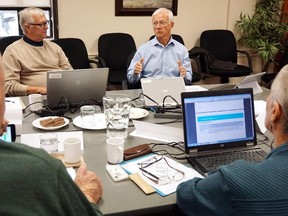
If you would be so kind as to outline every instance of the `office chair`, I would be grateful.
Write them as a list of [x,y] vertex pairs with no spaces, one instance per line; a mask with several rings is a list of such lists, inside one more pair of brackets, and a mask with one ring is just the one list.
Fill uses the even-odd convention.
[[96,57],[101,64],[101,67],[108,67],[109,69],[108,83],[114,85],[118,85],[122,87],[122,89],[127,89],[127,60],[129,56],[132,52],[136,51],[136,45],[134,39],[130,34],[126,33],[107,33],[103,34],[99,37],[98,44],[98,57]]
[[288,64],[288,45],[286,45],[286,46],[281,59],[278,66],[278,71],[272,73],[268,73],[268,72],[269,65],[274,61],[268,61],[265,65],[263,71],[267,72],[267,73],[262,76],[261,79],[262,83],[265,84],[266,87],[271,88],[271,86],[275,78],[280,70],[287,64]]
[[22,35],[20,36],[8,36],[0,38],[0,53],[3,55],[4,52],[7,47],[14,42],[22,38],[24,36]]
[[[207,30],[202,32],[200,38],[200,47],[194,47],[189,51],[190,57],[200,61],[201,71],[203,73],[219,76],[221,79],[221,83],[229,83],[229,77],[234,77],[247,76],[253,72],[252,63],[251,57],[248,52],[244,51],[237,50],[237,46],[234,34],[228,30]],[[241,65],[237,64],[237,52],[245,54],[248,61],[248,66]]]
[[[202,75],[200,73],[196,72],[193,71],[192,79],[192,83],[200,81],[202,79]],[[172,38],[185,46],[184,40],[183,39],[181,35],[176,34],[172,34]],[[155,36],[156,35],[152,35],[149,39],[150,40],[154,38]],[[200,68],[199,66],[198,71],[200,71],[199,68]]]
[[74,70],[75,69],[86,69],[91,68],[91,67],[90,63],[99,66],[99,64],[97,61],[89,59],[86,47],[84,43],[81,39],[77,38],[58,38],[60,39],[56,39],[52,40],[52,41],[60,46],[69,60],[70,63]]

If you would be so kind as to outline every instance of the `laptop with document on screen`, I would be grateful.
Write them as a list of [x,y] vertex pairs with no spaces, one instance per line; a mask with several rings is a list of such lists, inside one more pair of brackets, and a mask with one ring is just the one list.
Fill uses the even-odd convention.
[[[144,98],[146,106],[151,107],[159,105],[163,106],[163,99],[164,101],[164,106],[167,107],[174,107],[180,104],[181,104],[181,93],[186,91],[185,86],[184,79],[181,77],[161,77],[163,78],[158,77],[159,78],[155,77],[151,78],[141,78],[141,82],[143,94],[147,96],[149,96]],[[177,102],[177,103],[172,99],[173,97]],[[149,97],[154,101],[153,101],[148,98]]]
[[47,71],[47,94],[46,105],[51,108],[62,108],[68,105],[72,107],[76,107],[81,104],[90,103],[94,102],[101,101],[106,92],[109,68],[92,68],[90,69],[62,70],[63,71]]
[[245,159],[251,161],[260,161],[264,159],[266,154],[261,148],[257,146],[255,123],[253,96],[253,92],[251,88],[239,89],[197,92],[185,92],[181,94],[184,132],[185,151],[188,158],[188,162],[200,172],[205,175],[210,171],[216,170],[219,166],[228,164],[238,159]]

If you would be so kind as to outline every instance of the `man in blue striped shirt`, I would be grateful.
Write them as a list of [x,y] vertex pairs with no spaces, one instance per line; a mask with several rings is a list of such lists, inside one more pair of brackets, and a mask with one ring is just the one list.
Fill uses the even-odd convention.
[[135,84],[140,81],[141,78],[146,77],[183,77],[186,84],[191,84],[192,76],[192,71],[191,64],[187,49],[184,45],[173,39],[171,35],[171,31],[174,25],[173,18],[173,12],[165,8],[159,8],[153,13],[152,18],[152,24],[155,36],[155,37],[146,43],[140,46],[133,58],[128,69],[127,75],[128,83]]

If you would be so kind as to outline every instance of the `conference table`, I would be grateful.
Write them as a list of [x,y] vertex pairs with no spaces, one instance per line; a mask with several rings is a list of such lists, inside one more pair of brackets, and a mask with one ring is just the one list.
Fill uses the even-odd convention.
[[[106,162],[106,130],[84,130],[75,126],[71,121],[68,125],[56,131],[59,132],[63,132],[83,130],[84,152],[83,157],[87,164],[89,170],[93,171],[101,178],[103,186],[103,195],[98,205],[104,215],[162,215],[173,215],[173,212],[177,211],[176,198],[176,194],[174,193],[164,197],[161,196],[157,193],[147,195],[135,184],[129,179],[118,182],[114,182],[105,169]],[[22,134],[43,133],[43,131],[32,126],[32,122],[40,116],[32,114],[24,118],[22,124]],[[175,127],[182,128],[182,121],[171,121],[171,119],[162,119],[154,118],[153,113],[149,110],[149,115],[139,121],[164,124]],[[125,148],[133,147],[134,146],[145,143],[160,142],[158,141],[128,135],[128,136],[125,140]],[[138,97],[142,90],[138,89],[136,90],[129,90],[107,91],[106,95],[120,94],[118,93],[130,95],[131,99]],[[269,93],[268,89],[263,88],[263,92],[254,96],[254,100],[266,100]],[[129,121],[128,134],[135,130],[132,121]],[[74,113],[67,113],[64,115],[73,118],[79,115],[79,111]],[[207,85],[200,85],[207,89],[215,87],[214,83]],[[27,97],[22,97],[24,104],[27,105],[28,101]],[[16,141],[20,142],[21,141],[19,136],[17,136]],[[181,163],[187,163],[187,160],[182,160]],[[25,114],[29,113],[29,108],[26,112]]]

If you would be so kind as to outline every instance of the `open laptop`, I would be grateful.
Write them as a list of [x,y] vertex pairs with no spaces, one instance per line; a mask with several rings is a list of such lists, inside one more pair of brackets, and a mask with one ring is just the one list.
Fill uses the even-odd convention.
[[176,107],[176,106],[181,104],[181,93],[186,91],[185,86],[184,79],[181,77],[167,77],[159,78],[153,77],[155,78],[142,78],[141,80],[142,90],[144,95],[146,95],[145,100],[145,105],[149,107],[153,107],[159,105],[167,107]]
[[70,107],[76,107],[82,104],[90,104],[94,102],[101,101],[106,92],[107,83],[109,70],[108,68],[93,68],[89,69],[66,70],[60,71],[47,71],[47,94],[46,105],[51,108],[66,108],[68,103]]
[[[185,92],[181,94],[184,131],[185,151],[188,157],[188,162],[192,164],[199,172],[205,175],[209,172],[217,169],[220,165],[224,165],[232,162],[235,160],[243,158],[251,161],[262,161],[267,153],[257,146],[254,112],[253,93],[251,88],[246,89],[239,89],[197,92]],[[226,157],[230,160],[220,161],[220,157]],[[231,153],[238,154],[236,158],[231,157]],[[245,158],[247,156],[253,158]]]
[[260,73],[252,74],[244,77],[240,82],[235,85],[236,84],[228,84],[230,83],[225,84],[209,89],[210,90],[223,90],[230,89],[241,88],[241,86],[249,83],[255,82],[259,82],[261,77],[265,74],[266,74],[266,72],[262,72]]

